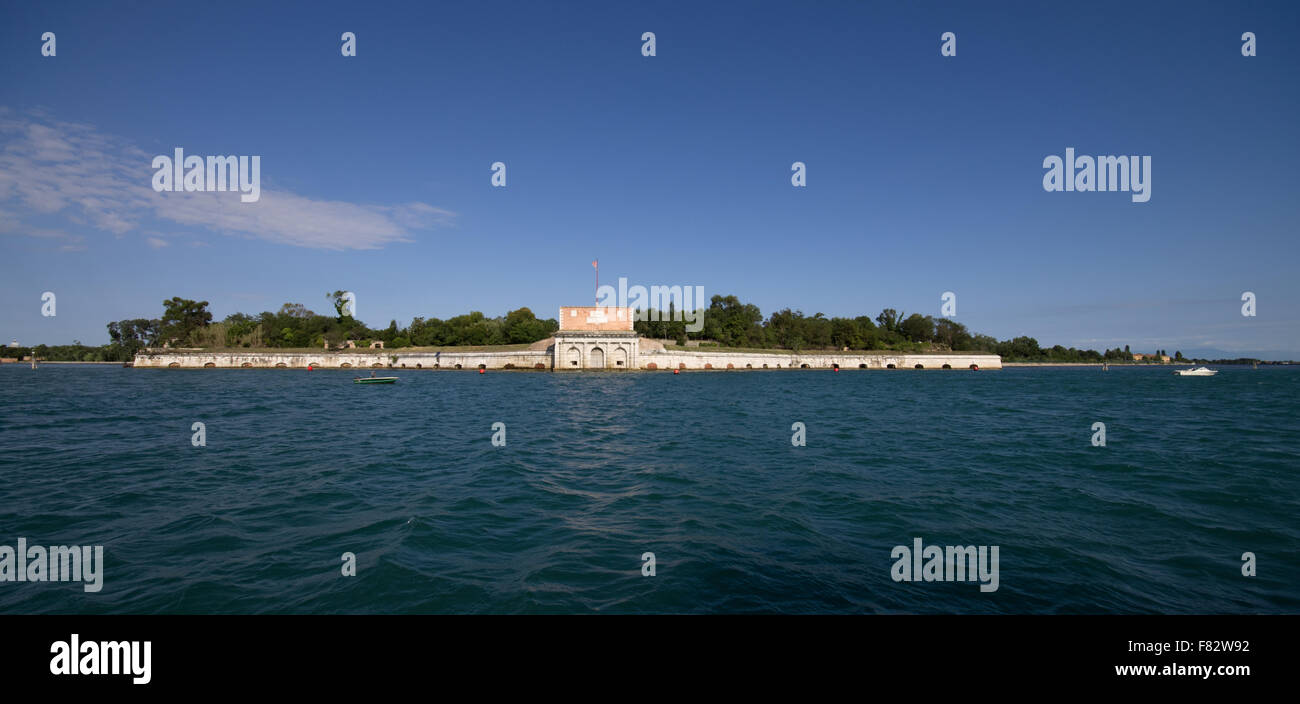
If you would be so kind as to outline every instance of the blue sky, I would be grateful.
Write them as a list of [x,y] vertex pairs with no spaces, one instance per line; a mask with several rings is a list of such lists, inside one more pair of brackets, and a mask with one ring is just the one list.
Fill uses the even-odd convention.
[[[162,315],[161,301],[175,295],[209,301],[214,316],[275,309],[288,300],[327,312],[326,291],[355,290],[359,317],[372,326],[477,310],[493,316],[526,305],[543,317],[593,298],[591,259],[600,258],[602,282],[703,286],[706,295],[735,294],[768,312],[785,306],[830,315],[876,314],[883,306],[938,316],[943,291],[957,293],[957,320],[999,338],[1030,334],[1046,344],[1300,358],[1297,269],[1299,4],[1291,3],[989,3],[787,2],[220,3],[13,3],[0,7],[0,336],[26,343],[106,342],[108,320]],[[261,202],[241,205],[236,194],[152,193],[150,159],[180,146],[193,155],[261,155]],[[1152,200],[1134,204],[1126,193],[1047,193],[1042,160],[1069,147],[1083,154],[1151,155]],[[940,56],[940,34],[957,33],[957,57]],[[1258,295],[1258,316],[1240,315],[1242,291]],[[492,188],[490,164],[507,164],[507,187]],[[807,163],[807,188],[789,183],[794,161]],[[56,32],[57,56],[41,57],[41,34]],[[58,295],[55,318],[40,315],[43,291]],[[1258,56],[1240,55],[1244,31],[1257,34]],[[357,57],[339,54],[344,31],[357,35]],[[641,56],[641,34],[656,32],[657,56]]]

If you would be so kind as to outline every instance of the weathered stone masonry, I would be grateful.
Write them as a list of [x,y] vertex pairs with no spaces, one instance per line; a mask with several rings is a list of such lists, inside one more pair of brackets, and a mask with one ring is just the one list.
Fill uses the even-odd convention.
[[493,369],[546,370],[678,370],[873,369],[1001,369],[1001,361],[998,355],[967,353],[940,354],[860,353],[760,353],[699,349],[668,351],[648,341],[644,346],[632,329],[632,313],[627,309],[603,309],[591,307],[565,307],[560,309],[561,329],[549,344],[528,350],[475,352],[471,351],[405,352],[394,350],[283,353],[259,350],[255,352],[166,352],[147,350],[135,356],[134,366],[140,368],[271,368],[372,369],[377,368],[459,370]]

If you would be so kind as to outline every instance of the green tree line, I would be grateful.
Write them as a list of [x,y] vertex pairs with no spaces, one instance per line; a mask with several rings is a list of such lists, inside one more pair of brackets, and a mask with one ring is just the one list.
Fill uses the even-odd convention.
[[[320,315],[300,303],[285,303],[278,311],[255,314],[235,313],[215,322],[206,302],[174,297],[164,302],[161,317],[129,319],[108,323],[109,344],[96,347],[80,344],[10,349],[6,356],[36,355],[41,359],[60,361],[127,361],[145,347],[282,348],[336,347],[348,340],[357,340],[359,346],[378,340],[393,350],[405,347],[526,344],[545,339],[559,330],[555,319],[539,319],[526,306],[492,319],[476,311],[446,319],[417,317],[403,328],[394,320],[385,328],[372,329],[349,315],[343,290],[325,294],[335,315]],[[708,308],[695,311],[703,320],[702,330],[690,331],[671,304],[663,314],[653,310],[634,323],[634,330],[646,337],[673,340],[683,345],[689,340],[722,347],[793,350],[884,350],[914,352],[983,352],[1001,355],[1004,361],[1075,362],[1126,362],[1134,360],[1128,347],[1099,351],[1059,346],[1043,348],[1035,338],[1023,336],[1002,340],[968,330],[964,323],[886,308],[875,316],[831,317],[784,308],[764,317],[759,308],[732,295],[714,295]],[[1180,351],[1174,359],[1185,361]]]
[[665,314],[653,309],[634,325],[637,332],[647,337],[675,340],[681,346],[694,339],[724,347],[801,350],[882,350],[916,352],[985,352],[999,355],[1006,361],[1077,362],[1132,361],[1128,347],[1101,352],[1057,345],[1043,349],[1035,338],[1024,336],[1000,341],[993,337],[968,330],[965,325],[949,318],[936,318],[915,313],[909,315],[892,308],[884,308],[877,316],[828,317],[821,313],[811,315],[787,308],[774,312],[765,319],[757,306],[743,302],[733,295],[714,295],[708,308],[696,312],[703,317],[703,329],[689,332],[685,321],[677,319],[671,304]]

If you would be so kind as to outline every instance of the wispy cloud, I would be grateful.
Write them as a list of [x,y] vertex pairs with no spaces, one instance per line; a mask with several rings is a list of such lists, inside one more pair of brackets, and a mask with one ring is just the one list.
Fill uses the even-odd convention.
[[167,241],[160,238],[154,237],[150,237],[145,241],[152,247],[158,249],[167,247],[170,244]]
[[0,234],[25,236],[43,239],[61,241],[58,250],[69,252],[85,250],[84,237],[72,234],[59,229],[35,226],[25,223],[13,213],[0,209]]
[[9,109],[0,113],[0,203],[12,212],[0,211],[0,231],[48,237],[52,232],[24,226],[18,217],[57,214],[76,222],[119,236],[137,230],[148,217],[219,233],[302,247],[333,250],[376,249],[392,243],[411,241],[415,232],[449,224],[455,213],[422,202],[381,205],[317,199],[288,191],[263,188],[259,202],[241,203],[238,192],[155,192],[151,187],[153,155],[117,137],[100,133],[92,126],[19,116]]

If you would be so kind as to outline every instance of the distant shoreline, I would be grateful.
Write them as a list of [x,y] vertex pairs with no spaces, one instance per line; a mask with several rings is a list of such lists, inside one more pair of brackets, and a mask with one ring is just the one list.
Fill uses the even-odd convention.
[[[124,362],[116,361],[73,361],[69,360],[59,361],[37,360],[37,366],[48,365],[99,365],[122,366]],[[31,360],[9,362],[8,361],[1,363],[5,366],[31,366]]]
[[[1191,362],[1193,361],[1160,363],[1129,362],[1009,362],[1003,361],[1002,367],[1099,367],[1103,366],[1126,367],[1167,367],[1200,366],[1211,364],[1218,366],[1250,366],[1244,363],[1210,362]],[[1260,361],[1259,365],[1270,366],[1290,366],[1289,362],[1276,362]]]

